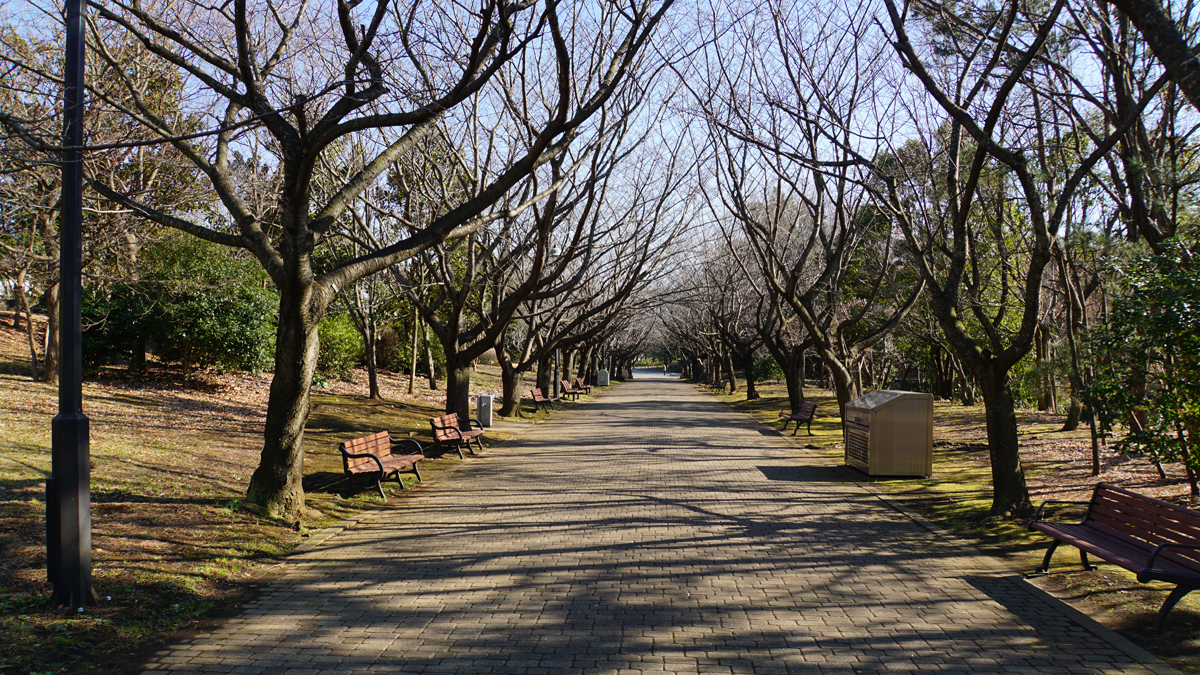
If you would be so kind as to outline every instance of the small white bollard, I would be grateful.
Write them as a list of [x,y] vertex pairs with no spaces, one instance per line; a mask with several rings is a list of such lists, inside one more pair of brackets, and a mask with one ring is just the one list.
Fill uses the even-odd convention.
[[602,387],[609,386],[609,372],[605,369],[599,369],[597,376],[597,385]]

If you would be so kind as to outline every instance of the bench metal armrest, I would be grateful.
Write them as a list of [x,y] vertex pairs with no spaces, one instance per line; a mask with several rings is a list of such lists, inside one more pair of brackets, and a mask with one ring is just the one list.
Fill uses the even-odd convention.
[[369,457],[375,461],[378,469],[380,472],[384,472],[384,468],[381,460],[375,453],[364,453],[356,454],[348,452],[340,448],[344,457],[353,459]]
[[1189,550],[1200,550],[1200,545],[1193,545],[1173,543],[1168,542],[1159,544],[1153,550],[1146,563],[1146,569],[1153,569],[1155,560],[1164,549],[1175,548]]
[[470,418],[468,422],[468,430],[471,430],[470,424],[478,425],[477,426],[478,429],[483,430],[484,426],[482,425],[481,421],[475,418]]
[[1029,525],[1035,522],[1044,520],[1043,515],[1045,509],[1047,505],[1091,505],[1090,501],[1049,500],[1048,500],[1045,500],[1038,508],[1032,520],[1029,521]]
[[452,431],[458,435],[459,440],[463,439],[461,430],[457,427],[453,426],[444,426],[433,424],[431,421],[431,426],[436,430],[448,431]]

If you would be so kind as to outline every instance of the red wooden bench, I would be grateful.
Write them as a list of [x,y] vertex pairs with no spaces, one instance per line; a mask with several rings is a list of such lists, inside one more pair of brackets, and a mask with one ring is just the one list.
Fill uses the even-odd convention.
[[554,409],[553,404],[561,399],[555,398],[547,398],[542,392],[541,388],[534,388],[530,391],[534,402],[534,410],[536,413],[539,404],[546,413]]
[[392,452],[393,442],[388,431],[381,431],[367,436],[339,443],[345,473],[349,475],[364,474],[375,474],[377,486],[381,498],[386,498],[381,482],[392,475],[401,488],[405,489],[403,481],[399,474],[401,470],[408,468],[416,475],[417,481],[422,480],[416,463],[425,458],[420,443],[411,439],[404,439],[400,442],[403,446],[410,444],[415,447],[416,453],[405,455],[397,455]]
[[562,387],[561,393],[565,396],[572,396],[574,400],[578,400],[579,395],[585,392],[581,389],[573,387],[568,380],[564,379],[559,381]]
[[[1055,500],[1044,502],[1028,525],[1029,529],[1047,534],[1054,538],[1037,572],[1047,572],[1053,554],[1061,542],[1078,547],[1084,568],[1095,569],[1087,562],[1089,553],[1136,574],[1138,582],[1145,583],[1155,580],[1176,584],[1176,588],[1167,596],[1149,633],[1159,633],[1170,610],[1186,595],[1200,586],[1200,512],[1104,483],[1096,485],[1090,502],[1067,502]],[[1089,506],[1080,523],[1063,523],[1044,520],[1042,516],[1048,504],[1081,504]]]
[[780,417],[784,419],[783,431],[785,431],[788,424],[792,422],[796,422],[793,437],[798,432],[799,424],[802,422],[807,423],[808,435],[813,435],[811,431],[811,422],[815,416],[815,412],[817,405],[815,402],[806,401],[801,403],[799,407],[796,411],[789,413],[785,411],[780,411]]
[[586,384],[582,379],[577,377],[575,380],[575,388],[583,391],[586,395],[590,395],[592,387]]
[[[482,447],[480,439],[484,432],[482,423],[474,419],[469,420],[466,429],[461,428],[457,413],[450,414],[431,419],[430,423],[436,447],[444,448],[448,447],[457,451],[460,459],[464,458],[462,450],[464,444],[469,452],[475,454],[470,445],[471,440],[475,441],[477,447],[482,451]],[[474,429],[470,428],[472,423],[479,427]]]

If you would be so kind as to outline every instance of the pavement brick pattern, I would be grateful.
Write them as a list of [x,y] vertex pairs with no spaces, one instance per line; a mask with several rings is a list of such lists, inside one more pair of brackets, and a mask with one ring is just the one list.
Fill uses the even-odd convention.
[[562,412],[433,484],[424,486],[289,561],[287,576],[217,631],[168,647],[151,657],[145,671],[299,675],[373,673],[538,674],[761,673],[1173,673],[1151,658],[1136,659],[969,549],[908,519],[830,466],[691,386],[670,380],[629,382],[572,412]]

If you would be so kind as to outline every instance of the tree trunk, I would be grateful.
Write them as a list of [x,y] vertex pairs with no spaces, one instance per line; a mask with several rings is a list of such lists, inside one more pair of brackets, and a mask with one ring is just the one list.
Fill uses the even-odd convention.
[[756,383],[754,369],[753,350],[746,350],[741,355],[745,370],[744,371],[746,383],[746,400],[754,400],[760,398],[760,396],[756,389]]
[[729,380],[730,386],[730,394],[737,392],[737,383],[736,372],[734,368],[732,356],[732,350],[728,350],[724,354],[721,360],[721,364],[725,372],[725,376]]
[[548,354],[543,356],[537,361],[536,382],[537,388],[541,389],[543,395],[549,395],[550,389],[549,385],[552,373],[551,370],[550,357]]
[[453,354],[447,353],[446,392],[446,402],[445,409],[447,413],[457,413],[461,424],[465,425],[471,417],[470,410],[470,383],[472,371],[470,361],[462,358],[460,354]]
[[50,384],[57,384],[59,380],[59,345],[60,321],[59,282],[55,281],[47,287],[43,297],[43,303],[47,313],[47,328],[41,375],[41,381]]
[[[1061,282],[1067,290],[1068,300],[1068,313],[1065,329],[1070,359],[1069,376],[1071,399],[1070,406],[1062,431],[1072,431],[1078,428],[1082,410],[1082,393],[1084,385],[1079,356],[1079,350],[1076,338],[1076,323],[1086,328],[1086,316],[1080,291],[1070,272],[1065,252],[1060,245],[1055,250]],[[1099,475],[1098,443],[1093,437],[1093,460],[1092,475]]]
[[591,379],[589,371],[589,367],[592,362],[594,347],[588,347],[581,350],[581,355],[579,361],[578,368],[576,376],[582,381],[586,383],[591,383]]
[[1072,374],[1069,378],[1070,382],[1070,401],[1064,424],[1061,431],[1073,431],[1077,429],[1081,419],[1083,406],[1082,397],[1082,383],[1076,375]]
[[180,347],[182,366],[185,379],[191,379],[193,373],[194,367],[192,355],[192,343],[188,341],[182,341]]
[[838,401],[839,411],[839,417],[844,421],[846,403],[862,394],[853,375],[846,367],[836,353],[827,347],[817,347],[816,351],[827,371]]
[[1106,0],[1123,12],[1138,29],[1152,51],[1164,67],[1168,75],[1179,87],[1181,91],[1193,106],[1200,110],[1200,62],[1169,15],[1164,11],[1161,4],[1155,0]]
[[316,367],[319,348],[318,317],[311,316],[304,298],[309,294],[294,288],[283,288],[280,293],[280,306],[275,359],[275,370],[271,385],[265,425],[264,444],[259,465],[252,475],[247,493],[247,501],[263,508],[267,514],[290,519],[302,517],[305,511],[304,494],[302,485],[304,456],[303,433],[310,406],[310,389]]
[[[25,288],[25,280],[27,272],[27,266],[21,268],[16,279],[16,293],[20,304],[13,316],[18,318],[22,308],[26,315],[26,327],[28,347],[30,352],[30,369],[31,381],[39,381],[38,362],[38,356],[35,335],[35,327]],[[14,329],[17,323],[14,317]]]
[[418,360],[419,343],[421,334],[418,329],[420,324],[420,320],[418,311],[414,304],[413,319],[413,325],[411,335],[411,349],[410,368],[408,388],[408,395],[414,394]]
[[138,335],[134,340],[130,365],[130,371],[137,373],[142,373],[146,372],[146,367],[147,341],[144,335]]
[[981,372],[978,378],[984,399],[990,458],[992,467],[993,501],[990,512],[994,516],[1025,515],[1032,509],[1020,458],[1017,421],[1015,413],[1015,405],[1008,382],[1007,371],[993,372]]
[[431,342],[427,325],[424,332],[424,339],[426,350],[426,355],[428,370],[429,387],[431,391],[438,391],[438,385],[436,369],[436,365],[433,354]]
[[792,349],[783,366],[790,407],[792,412],[796,412],[805,401],[804,388],[804,360],[802,351]]
[[1044,412],[1049,410],[1051,405],[1050,389],[1052,376],[1046,371],[1049,367],[1048,355],[1049,331],[1045,326],[1039,325],[1035,332],[1035,360],[1041,380],[1037,397],[1038,410]]
[[376,350],[378,330],[372,310],[365,319],[365,356],[368,374],[369,398],[373,400],[382,399],[378,378],[377,355]]
[[1183,461],[1185,468],[1190,488],[1190,494],[1192,498],[1200,497],[1200,485],[1195,467],[1200,456],[1197,445],[1200,440],[1200,424],[1194,422],[1187,424],[1187,436],[1188,440],[1184,445]]
[[502,403],[498,414],[503,417],[509,417],[518,411],[521,395],[518,389],[519,384],[518,379],[519,374],[516,369],[508,359],[500,356],[500,349],[497,349],[498,363],[501,369],[502,391]]
[[953,361],[954,367],[958,374],[958,377],[961,383],[963,406],[970,407],[975,405],[974,390],[971,379],[967,375],[966,371],[961,362],[955,355],[951,354],[950,357]]

